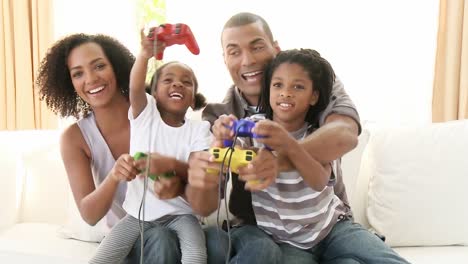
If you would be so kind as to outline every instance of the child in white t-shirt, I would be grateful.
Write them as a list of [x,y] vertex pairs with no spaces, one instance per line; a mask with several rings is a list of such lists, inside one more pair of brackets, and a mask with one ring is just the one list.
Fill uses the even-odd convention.
[[[156,88],[152,96],[145,92],[145,80],[148,61],[153,55],[153,42],[142,35],[142,48],[133,66],[130,77],[130,103],[129,116],[131,128],[130,145],[130,151],[132,155],[138,152],[151,153],[150,167],[149,174],[160,175],[167,173],[176,175],[169,177],[158,177],[155,181],[148,179],[149,190],[144,196],[144,177],[138,177],[128,183],[127,193],[123,206],[127,214],[111,231],[101,243],[96,254],[90,263],[119,263],[125,258],[140,235],[140,225],[145,230],[157,225],[165,226],[175,231],[178,237],[182,256],[182,263],[207,263],[207,257],[204,234],[200,224],[187,201],[181,196],[166,200],[167,192],[158,198],[158,194],[163,189],[183,194],[183,186],[182,181],[186,181],[188,166],[187,162],[191,153],[208,149],[213,138],[210,131],[210,124],[206,121],[198,121],[186,119],[185,115],[189,106],[196,111],[206,105],[204,96],[197,92],[198,84],[193,70],[188,66],[179,62],[169,62],[159,68],[152,81]],[[145,171],[146,164],[146,158],[135,161],[134,166],[141,171]],[[145,213],[143,218],[141,206],[143,196],[145,200]]]

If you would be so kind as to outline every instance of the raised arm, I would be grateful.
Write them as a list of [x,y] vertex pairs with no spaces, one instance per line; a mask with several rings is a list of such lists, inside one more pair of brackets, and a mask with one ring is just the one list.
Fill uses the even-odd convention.
[[107,214],[111,206],[120,181],[126,179],[130,180],[136,176],[136,171],[129,164],[134,160],[128,155],[123,155],[119,158],[114,167],[102,183],[96,189],[93,179],[91,168],[91,157],[90,152],[78,126],[75,124],[64,131],[61,138],[61,154],[74,198],[82,218],[90,225],[94,225]]
[[132,112],[133,117],[135,118],[142,112],[145,107],[147,103],[146,93],[145,88],[146,84],[145,84],[147,69],[148,60],[153,56],[153,41],[148,39],[144,34],[143,29],[140,31],[141,41],[141,48],[140,52],[137,56],[134,64],[131,71],[129,84],[130,90],[130,101]]

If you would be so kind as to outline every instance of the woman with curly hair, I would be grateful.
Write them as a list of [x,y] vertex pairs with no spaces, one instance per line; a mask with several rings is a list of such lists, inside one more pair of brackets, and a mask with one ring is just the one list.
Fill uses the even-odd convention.
[[[133,164],[133,158],[129,155],[130,125],[128,117],[129,101],[129,75],[135,59],[128,49],[115,39],[104,35],[73,34],[57,41],[48,51],[41,63],[36,82],[40,90],[41,98],[51,110],[62,117],[76,117],[78,121],[65,129],[61,138],[61,153],[72,191],[81,216],[88,224],[94,225],[104,217],[110,228],[126,214],[122,207],[126,191],[126,182],[134,179],[138,173]],[[167,228],[155,227],[145,232],[144,251],[145,260],[149,260],[153,263],[177,263],[180,259],[177,236]],[[126,261],[139,264],[141,241],[138,239]]]

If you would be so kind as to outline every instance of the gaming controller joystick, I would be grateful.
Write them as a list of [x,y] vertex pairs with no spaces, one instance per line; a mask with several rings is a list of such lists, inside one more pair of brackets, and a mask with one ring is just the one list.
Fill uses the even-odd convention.
[[[198,45],[190,28],[186,24],[178,23],[176,24],[163,24],[157,27],[151,28],[148,37],[150,40],[154,40],[161,41],[165,43],[166,47],[175,44],[184,44],[189,50],[193,55],[198,55],[200,51]],[[156,60],[161,60],[163,57],[163,51],[161,51],[156,54]]]
[[[149,174],[148,177],[154,181],[158,180],[162,177],[166,178],[170,178],[174,176],[175,176],[175,172],[165,172],[167,173],[157,174],[159,175],[153,174]],[[136,152],[133,158],[134,158],[135,161],[139,160],[139,159],[147,157],[147,154],[146,154],[142,152]],[[141,174],[144,171],[140,171]]]

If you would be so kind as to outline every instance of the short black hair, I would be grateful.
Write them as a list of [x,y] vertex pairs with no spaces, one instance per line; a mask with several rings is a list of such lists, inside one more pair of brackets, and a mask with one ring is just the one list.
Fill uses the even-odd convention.
[[304,120],[310,124],[318,125],[318,118],[321,112],[328,106],[332,92],[332,88],[335,80],[335,74],[329,62],[320,55],[317,51],[310,49],[291,49],[293,50],[280,51],[277,55],[266,67],[263,78],[259,106],[260,112],[265,113],[268,119],[272,119],[273,115],[273,111],[269,102],[270,96],[270,89],[272,76],[275,70],[283,63],[298,64],[304,68],[313,84],[313,89],[319,93],[318,101],[315,105],[311,105]]
[[260,16],[259,15],[247,12],[242,12],[234,15],[226,22],[223,28],[223,31],[228,28],[237,27],[246,25],[254,23],[260,21],[262,25],[264,31],[272,42],[274,42],[274,40],[272,32],[268,24],[265,19],[264,19]]
[[45,101],[48,108],[62,117],[67,117],[72,116],[76,118],[86,115],[79,106],[79,102],[71,79],[67,63],[70,52],[75,48],[86,43],[95,43],[101,46],[105,55],[110,62],[114,71],[118,87],[124,96],[128,98],[129,92],[129,84],[130,72],[135,60],[133,54],[122,44],[117,40],[109,36],[100,34],[94,35],[80,33],[67,36],[55,43],[48,51],[46,55],[42,60],[38,72],[38,76],[36,81],[40,94],[40,99]]

